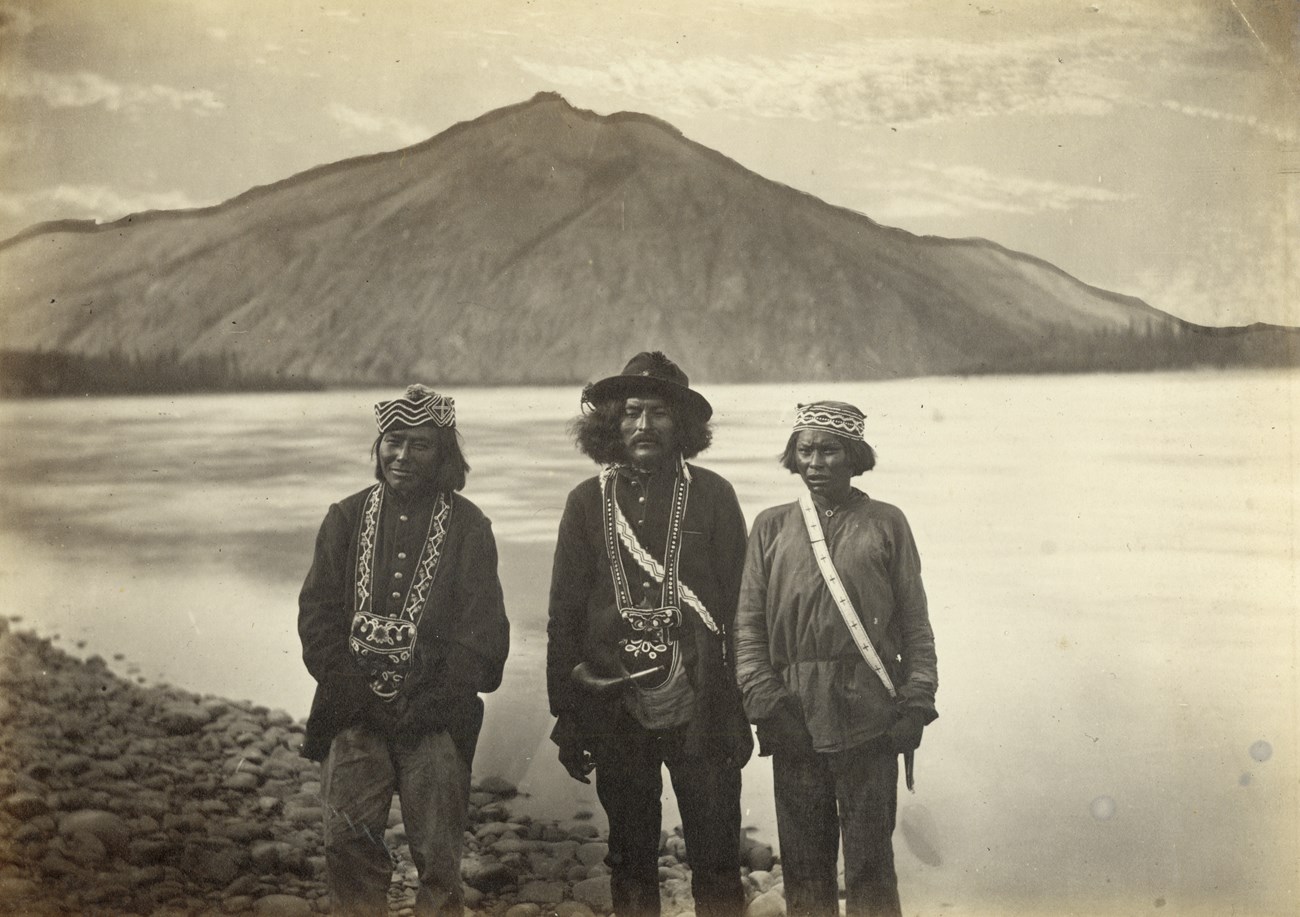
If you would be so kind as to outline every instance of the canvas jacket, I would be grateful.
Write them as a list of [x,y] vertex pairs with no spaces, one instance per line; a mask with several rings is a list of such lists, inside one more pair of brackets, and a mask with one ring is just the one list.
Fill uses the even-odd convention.
[[849,501],[821,522],[831,558],[858,615],[897,688],[898,701],[891,700],[884,685],[861,656],[818,567],[798,502],[766,509],[755,520],[748,547],[735,628],[736,671],[748,718],[755,723],[773,714],[784,697],[796,698],[818,752],[832,752],[855,748],[884,733],[897,717],[897,704],[922,710],[926,723],[936,718],[937,660],[917,549],[904,513],[892,505],[874,500],[855,489]]

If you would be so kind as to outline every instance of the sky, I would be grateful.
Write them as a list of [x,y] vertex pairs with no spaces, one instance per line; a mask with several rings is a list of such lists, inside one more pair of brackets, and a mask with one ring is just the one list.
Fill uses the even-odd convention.
[[0,0],[0,240],[42,220],[69,218],[112,220],[140,210],[205,207],[320,164],[415,144],[455,124],[551,90],[594,112],[639,111],[655,116],[762,175],[911,233],[984,238],[1047,260],[1089,284],[1133,296],[1194,322],[1300,324],[1300,7],[1294,0],[669,0],[622,2],[585,0]]

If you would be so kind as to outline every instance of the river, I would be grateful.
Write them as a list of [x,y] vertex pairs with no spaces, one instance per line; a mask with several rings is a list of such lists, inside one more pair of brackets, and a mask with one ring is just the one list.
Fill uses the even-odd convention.
[[[1199,373],[913,380],[867,383],[702,386],[715,407],[715,446],[697,460],[733,481],[748,520],[764,507],[796,498],[800,482],[776,465],[796,402],[833,396],[862,406],[880,463],[857,486],[905,510],[920,546],[940,661],[939,713],[917,757],[918,792],[901,798],[898,866],[908,912],[955,914],[1290,914],[1297,890],[1297,535],[1300,374],[1292,372]],[[0,595],[3,611],[77,655],[101,654],[120,673],[306,714],[313,684],[301,665],[295,628],[296,596],[325,507],[371,480],[372,403],[392,392],[337,392],[0,402]],[[564,425],[577,409],[577,388],[453,389],[472,472],[465,493],[493,519],[513,634],[505,685],[491,697],[476,772],[501,774],[521,784],[534,810],[556,814],[596,807],[589,790],[565,778],[548,743],[543,674],[545,599],[555,530],[567,490],[596,469],[572,449]],[[774,841],[768,761],[756,759],[746,770],[746,823]]]

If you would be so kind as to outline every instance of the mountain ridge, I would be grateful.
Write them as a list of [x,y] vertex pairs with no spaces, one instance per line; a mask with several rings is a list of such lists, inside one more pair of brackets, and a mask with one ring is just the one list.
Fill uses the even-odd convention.
[[620,364],[635,349],[667,349],[703,381],[771,381],[788,378],[876,378],[984,371],[1102,335],[1177,334],[1200,328],[1131,297],[1087,284],[1045,260],[989,240],[919,236],[759,175],[653,116],[632,112],[602,115],[574,107],[556,93],[539,93],[529,100],[486,113],[406,148],[323,164],[204,208],[134,214],[109,223],[38,224],[0,244],[0,334],[10,349],[83,355],[175,353],[180,361],[231,357],[250,373],[334,384],[386,384],[416,377],[485,384],[578,381]]

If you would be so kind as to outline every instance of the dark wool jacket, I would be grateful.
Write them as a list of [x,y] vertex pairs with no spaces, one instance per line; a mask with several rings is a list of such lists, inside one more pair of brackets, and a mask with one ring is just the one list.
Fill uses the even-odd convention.
[[[752,750],[752,736],[742,708],[729,644],[745,555],[746,525],[732,486],[716,473],[691,465],[692,480],[683,526],[679,577],[701,599],[722,633],[714,635],[696,612],[683,603],[681,635],[684,667],[696,697],[696,715],[686,728],[687,749],[744,765]],[[581,482],[569,495],[560,525],[551,580],[548,625],[547,682],[551,712],[558,717],[567,715],[579,724],[588,739],[615,720],[619,695],[606,699],[586,693],[572,681],[570,674],[589,648],[589,627],[607,617],[616,603],[602,523],[602,495],[598,476]],[[670,472],[643,475],[622,469],[617,493],[619,504],[643,546],[662,563],[674,478]],[[639,565],[621,548],[634,602],[647,598],[656,605],[661,595],[657,585],[645,591]]]
[[[419,623],[412,666],[398,697],[390,702],[379,701],[348,645],[354,610],[359,531],[368,488],[331,506],[318,534],[313,562],[300,593],[298,627],[306,666],[318,684],[309,717],[303,755],[313,760],[324,760],[334,736],[348,726],[363,722],[394,737],[411,737],[447,730],[467,764],[471,762],[484,707],[477,693],[494,691],[500,684],[509,643],[509,631],[497,569],[497,551],[489,520],[471,501],[453,493],[448,529],[428,600]],[[389,488],[381,511],[372,582],[375,610],[395,614],[416,577],[415,569],[434,504],[432,494],[402,502]]]

